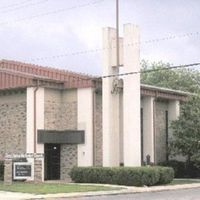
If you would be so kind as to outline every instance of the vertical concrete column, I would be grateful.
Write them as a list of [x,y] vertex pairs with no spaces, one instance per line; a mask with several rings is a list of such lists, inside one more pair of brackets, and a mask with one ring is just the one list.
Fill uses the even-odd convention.
[[[26,153],[34,153],[34,90],[37,88],[33,87],[29,87],[28,89],[27,87],[27,114],[26,141]],[[36,93],[36,130],[40,129],[44,129],[44,88],[39,88]],[[37,144],[37,130],[36,133],[36,153],[40,153],[44,154],[44,144]],[[34,164],[34,158],[28,158],[28,162],[32,163],[33,166]],[[44,172],[42,175],[42,179],[44,180]],[[34,180],[31,178],[27,179],[30,180]],[[42,164],[42,166],[44,170],[44,166]],[[34,178],[34,173],[33,176]]]
[[78,166],[92,166],[93,164],[93,150],[94,152],[93,145],[93,88],[81,88],[83,89],[78,89],[78,129],[81,130],[85,130],[85,144],[82,144],[78,145]]
[[123,104],[124,106],[123,101],[123,92],[121,92],[120,95],[120,134],[119,138],[120,136],[119,140],[120,140],[119,146],[120,144],[120,163],[121,165],[124,164],[124,144],[123,140],[124,142],[123,127]]
[[[110,78],[104,78],[103,81],[103,137],[103,166],[119,166],[120,153],[119,146],[119,93],[110,93],[113,89],[113,81],[118,77],[112,77]],[[116,30],[112,28],[104,28],[103,31],[103,75],[108,76],[106,75],[117,74],[119,73],[119,69],[116,65]]]
[[146,160],[146,156],[149,155],[150,155],[151,162],[154,162],[154,153],[155,155],[154,148],[154,97],[143,97],[142,103],[143,111],[143,157],[145,162]]
[[[177,100],[172,100],[174,101],[169,101],[168,108],[168,114],[169,126],[170,127],[171,120],[172,121],[178,119],[178,118],[180,114],[180,102]],[[173,133],[172,134],[172,130],[169,128],[169,138],[171,138]]]
[[41,183],[43,180],[43,161],[40,159],[35,159],[34,162],[34,182],[37,183]]
[[180,104],[179,106],[180,102],[177,100],[172,100],[174,101],[170,101],[168,105],[169,119],[170,121],[178,119],[178,118],[180,114]]
[[[44,129],[44,111],[45,113],[44,106],[44,97],[45,99],[44,94],[44,88],[39,88],[39,91],[38,89],[36,96],[37,94],[36,99],[36,130],[43,129]],[[44,144],[38,144],[37,141],[37,132],[36,134],[36,145],[37,143],[36,148],[36,153],[42,153],[43,155],[44,151]]]
[[4,164],[4,184],[7,185],[11,185],[12,183],[12,159],[5,159]]
[[27,104],[26,105],[27,115],[26,120],[27,122],[26,127],[26,153],[34,153],[34,87],[30,87],[28,88],[27,89],[27,95],[26,99]]
[[[123,90],[124,100],[124,154],[124,166],[141,166],[141,140],[140,117],[140,73],[137,74],[124,76],[124,86]],[[140,39],[139,34],[139,27],[131,24],[125,24],[124,27],[124,72],[126,73],[136,71],[140,71],[140,56],[139,43]]]
[[[27,131],[26,138],[26,144],[27,142],[26,149],[26,153],[34,153],[34,93],[35,87],[29,87],[31,88],[27,88],[27,124],[26,133]],[[39,88],[36,93],[36,130],[40,129],[44,129],[44,88]],[[44,145],[42,144],[36,144],[36,153],[44,153]],[[36,135],[36,142],[37,140],[37,133]]]

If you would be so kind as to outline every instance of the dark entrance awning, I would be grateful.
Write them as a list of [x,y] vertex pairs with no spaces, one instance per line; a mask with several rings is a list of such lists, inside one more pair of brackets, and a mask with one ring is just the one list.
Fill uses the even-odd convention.
[[38,130],[38,133],[37,142],[41,144],[47,143],[51,144],[83,144],[85,141],[85,131],[81,130],[65,130],[61,131],[55,130]]

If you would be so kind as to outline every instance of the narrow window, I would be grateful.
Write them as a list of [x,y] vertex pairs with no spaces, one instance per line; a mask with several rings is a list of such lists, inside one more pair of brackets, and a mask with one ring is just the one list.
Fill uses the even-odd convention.
[[169,140],[168,135],[168,111],[165,111],[165,123],[166,137],[166,160],[167,162],[169,158],[168,145],[168,138]]
[[141,108],[141,163],[143,166],[143,108]]

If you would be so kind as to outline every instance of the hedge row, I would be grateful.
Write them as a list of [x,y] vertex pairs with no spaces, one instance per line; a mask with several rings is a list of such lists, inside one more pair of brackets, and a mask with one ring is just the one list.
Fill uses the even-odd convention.
[[[162,166],[172,167],[174,170],[176,179],[177,178],[200,178],[200,167],[197,167],[196,165],[197,164],[193,162],[189,162],[191,163],[189,164],[185,162],[175,160],[171,160],[158,164]],[[200,163],[198,163],[199,165],[200,166]]]
[[74,182],[81,183],[94,183],[115,184],[119,185],[136,186],[141,186],[146,185],[148,186],[165,184],[169,183],[173,180],[174,176],[174,171],[172,168],[166,167],[118,167],[114,168],[104,167],[76,167],[72,169],[70,174],[71,178]]

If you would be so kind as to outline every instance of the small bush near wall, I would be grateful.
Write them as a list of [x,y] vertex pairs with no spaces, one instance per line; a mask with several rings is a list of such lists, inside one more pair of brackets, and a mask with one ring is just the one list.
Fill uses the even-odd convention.
[[0,181],[3,181],[4,177],[4,161],[0,161]]
[[174,176],[174,171],[172,168],[166,167],[118,167],[114,168],[104,167],[77,167],[73,168],[70,174],[71,178],[74,182],[81,183],[94,183],[115,184],[119,185],[136,186],[141,186],[145,185],[149,186],[161,184],[165,184],[169,183],[173,180]]
[[172,182],[172,181],[174,177],[174,172],[173,168],[167,167],[158,167],[159,171],[159,174],[160,176],[158,184],[162,185],[163,184],[167,184],[171,182]]
[[175,178],[200,178],[200,168],[195,165],[197,163],[191,162],[190,162],[189,166],[187,163],[175,160],[169,160],[169,161],[161,163],[158,165],[172,167],[174,170],[175,174]]

